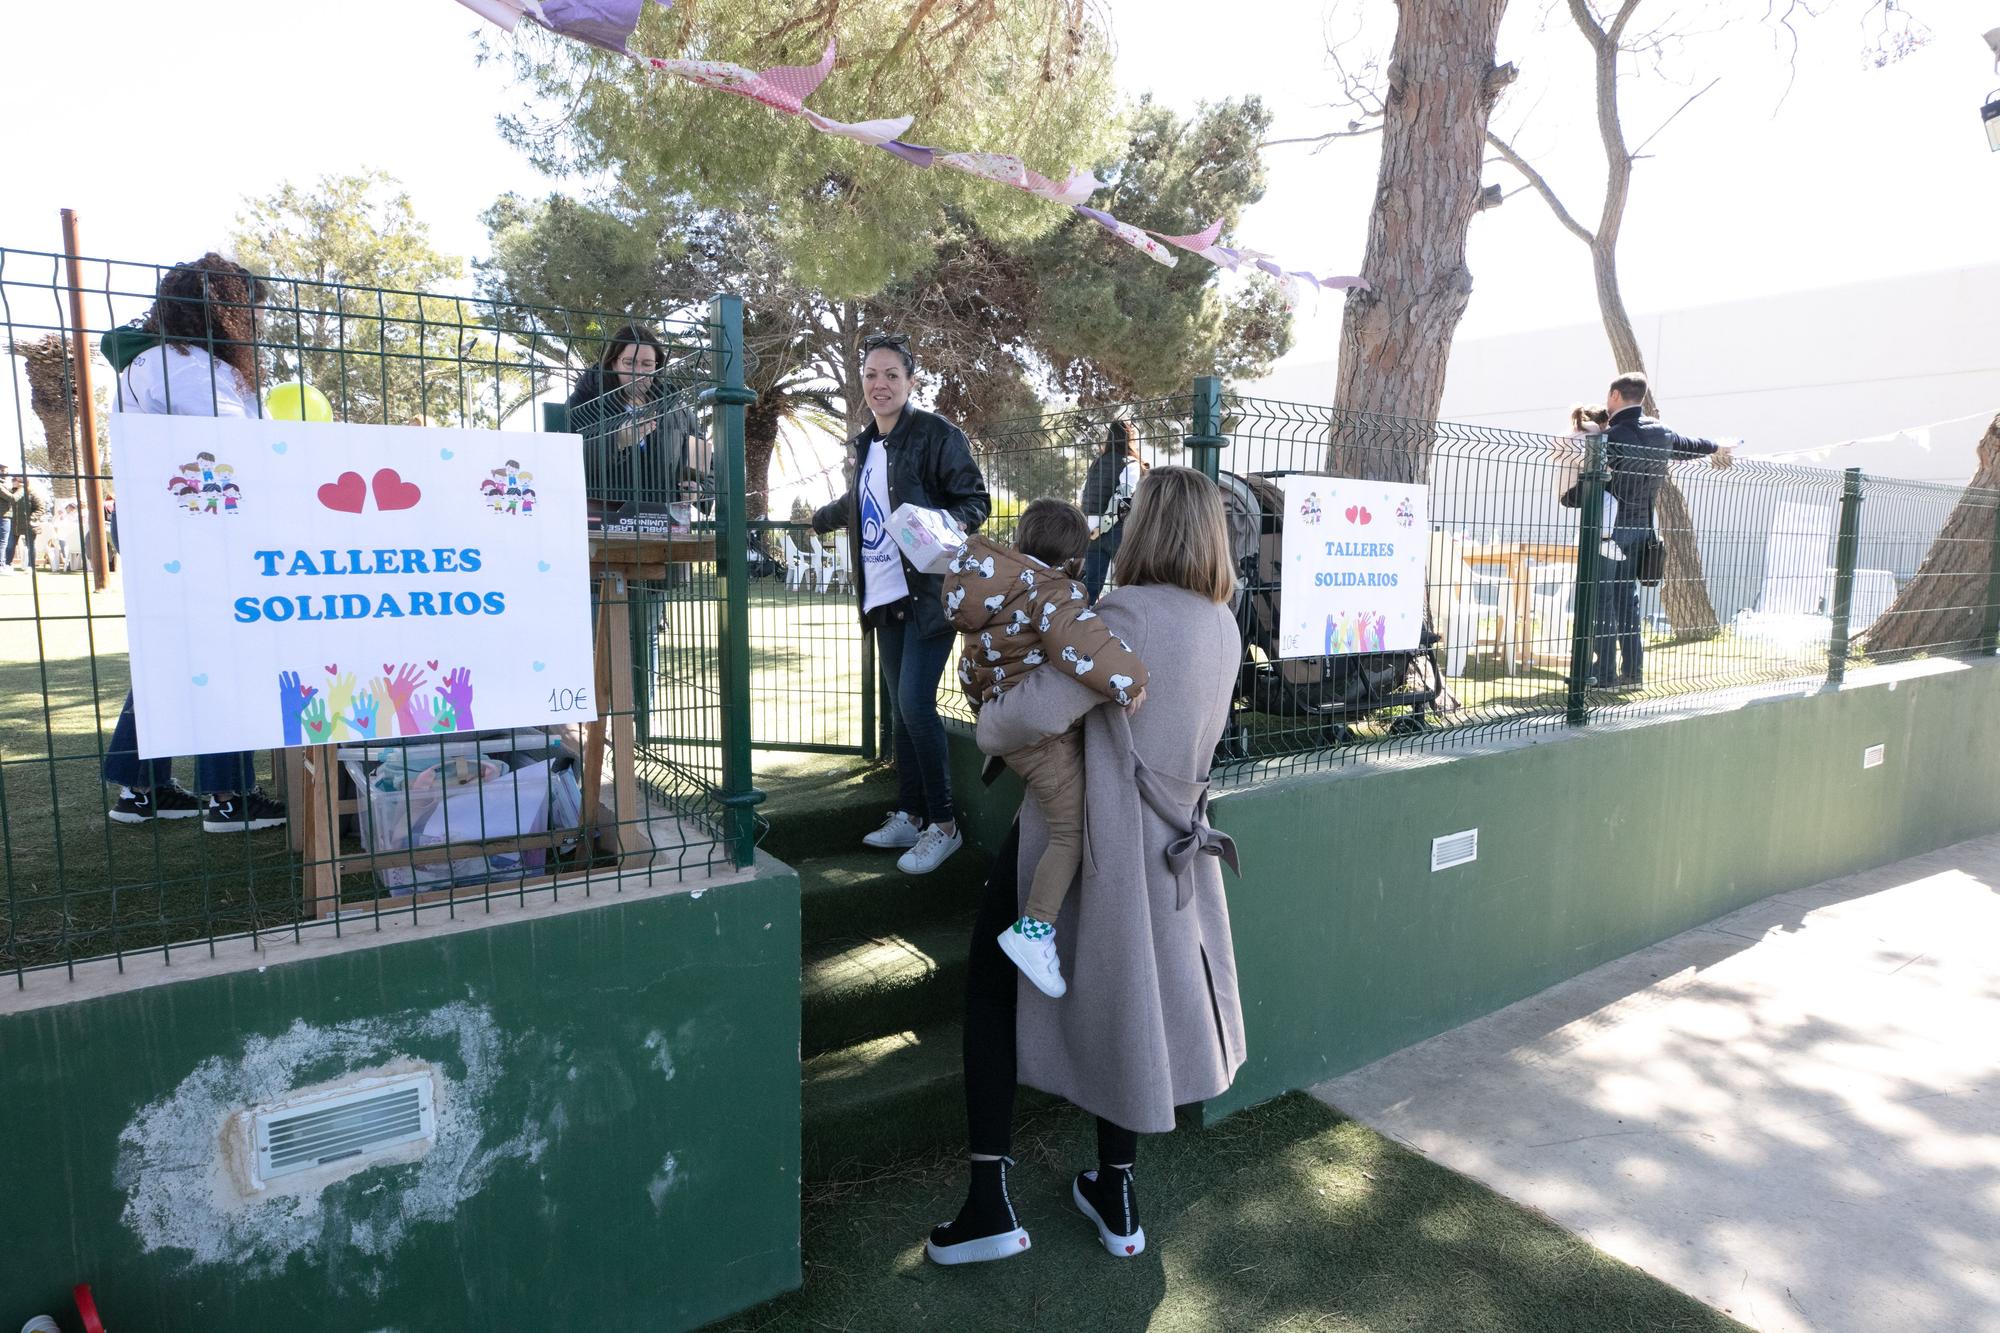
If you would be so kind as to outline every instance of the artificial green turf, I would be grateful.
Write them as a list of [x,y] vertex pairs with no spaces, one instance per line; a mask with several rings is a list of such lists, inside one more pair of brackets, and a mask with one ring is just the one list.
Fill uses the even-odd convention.
[[1553,1224],[1300,1094],[1234,1115],[1217,1126],[1143,1138],[1137,1176],[1148,1249],[1135,1259],[1112,1259],[1068,1200],[1069,1177],[1094,1157],[1094,1134],[1086,1117],[1066,1108],[1037,1115],[1017,1135],[1012,1197],[1035,1246],[1014,1260],[946,1269],[928,1263],[920,1244],[929,1227],[954,1215],[964,1195],[960,1163],[951,1155],[927,1154],[868,1181],[809,1188],[804,1216],[805,1288],[713,1327],[734,1333],[822,1329],[1083,1330],[1093,1333],[1231,1330],[1448,1331],[1454,1333],[1690,1333],[1743,1328],[1721,1313],[1596,1250]]

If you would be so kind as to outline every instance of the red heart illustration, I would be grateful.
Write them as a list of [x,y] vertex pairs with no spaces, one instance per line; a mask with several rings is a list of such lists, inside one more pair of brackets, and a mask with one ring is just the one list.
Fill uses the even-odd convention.
[[432,670],[436,670],[439,664],[438,660],[432,659],[427,661],[427,667]]
[[404,510],[414,507],[421,499],[421,490],[416,484],[403,481],[394,468],[384,468],[375,472],[372,483],[378,509],[385,512]]
[[326,674],[330,676],[337,676],[338,673],[337,664],[325,666]]
[[1027,1246],[1029,1242],[1027,1238],[1024,1237],[1019,1239],[1019,1245],[1023,1247]]
[[1128,1255],[1135,1253],[1136,1247],[1132,1245],[1128,1245],[1124,1248]]
[[394,673],[393,665],[389,663],[383,663],[382,668],[385,677],[393,675]]
[[358,472],[349,471],[341,473],[336,482],[322,484],[318,489],[318,497],[323,506],[339,512],[360,513],[364,507],[367,491],[367,484]]
[[1359,523],[1365,525],[1372,521],[1372,516],[1365,507],[1360,509],[1359,514]]
[[1345,518],[1351,523],[1357,522],[1359,510],[1354,506],[1350,506],[1345,511]]

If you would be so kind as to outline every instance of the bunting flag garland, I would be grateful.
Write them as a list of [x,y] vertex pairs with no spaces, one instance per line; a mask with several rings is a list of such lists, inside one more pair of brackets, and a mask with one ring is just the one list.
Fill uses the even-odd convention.
[[659,3],[663,8],[670,7],[673,0],[459,0],[464,5],[510,33],[524,17],[551,31],[621,55],[632,55],[626,44],[635,30],[646,3]]
[[673,59],[636,55],[626,47],[648,3],[670,8],[672,0],[458,0],[462,4],[511,33],[524,18],[552,32],[640,62],[653,69],[709,89],[747,98],[781,114],[801,117],[816,130],[877,147],[919,169],[941,166],[1017,189],[1064,206],[1165,267],[1177,266],[1176,249],[1189,252],[1233,273],[1253,268],[1274,278],[1287,305],[1297,307],[1306,283],[1319,291],[1368,287],[1356,276],[1321,277],[1303,270],[1287,270],[1265,252],[1220,244],[1222,218],[1196,234],[1174,235],[1138,228],[1086,203],[1105,183],[1079,167],[1060,182],[1041,175],[1015,155],[983,151],[947,151],[908,142],[901,137],[915,122],[908,116],[849,123],[830,119],[804,105],[834,68],[837,47],[830,39],[819,62],[809,66],[779,66],[759,71],[727,61]]

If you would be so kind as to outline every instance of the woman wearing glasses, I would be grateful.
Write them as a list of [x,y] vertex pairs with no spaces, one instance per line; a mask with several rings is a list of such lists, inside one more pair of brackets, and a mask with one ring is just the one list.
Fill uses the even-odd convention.
[[942,576],[919,572],[903,556],[887,525],[896,506],[907,503],[948,512],[968,535],[979,528],[991,509],[987,489],[964,432],[943,418],[909,405],[915,362],[907,337],[875,334],[863,342],[862,391],[872,421],[848,443],[853,452],[846,492],[813,514],[815,532],[847,531],[863,628],[874,633],[894,723],[898,803],[881,828],[863,838],[867,847],[903,850],[897,866],[908,874],[928,874],[963,845],[952,801],[945,734],[937,713],[937,691],[956,636],[942,605]]

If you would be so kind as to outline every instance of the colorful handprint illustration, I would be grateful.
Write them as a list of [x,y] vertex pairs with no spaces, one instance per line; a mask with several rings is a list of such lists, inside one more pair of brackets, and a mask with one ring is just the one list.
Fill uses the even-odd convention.
[[397,737],[419,737],[474,729],[473,684],[469,667],[450,668],[431,684],[435,663],[381,664],[381,674],[364,683],[357,671],[341,671],[336,663],[323,665],[323,686],[306,686],[299,671],[279,672],[279,698],[284,740],[286,746],[330,744],[348,740],[372,741]]

